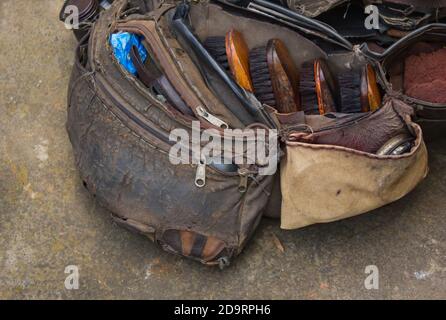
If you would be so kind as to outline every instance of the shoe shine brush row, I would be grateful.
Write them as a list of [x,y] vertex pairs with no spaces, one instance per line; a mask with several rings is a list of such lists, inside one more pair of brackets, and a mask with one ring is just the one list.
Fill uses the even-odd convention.
[[285,43],[279,39],[270,39],[266,45],[249,50],[243,35],[234,29],[227,33],[225,37],[216,36],[207,38],[204,42],[204,46],[214,58],[236,81],[243,88],[249,92],[253,92],[261,103],[274,108],[280,113],[286,114],[303,110],[307,115],[318,114],[322,115],[333,112],[350,113],[357,113],[375,111],[380,107],[382,100],[374,69],[371,65],[366,65],[359,70],[349,71],[340,74],[337,78],[333,77],[326,60],[318,59],[304,63],[299,70],[290,55]]

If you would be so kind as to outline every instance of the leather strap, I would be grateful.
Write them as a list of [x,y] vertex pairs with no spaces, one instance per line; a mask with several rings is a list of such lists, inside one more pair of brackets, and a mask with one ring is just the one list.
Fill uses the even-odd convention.
[[184,114],[191,115],[189,116],[194,116],[194,114],[190,108],[186,105],[179,95],[175,89],[169,81],[165,76],[162,76],[156,80],[157,84],[159,88],[159,90],[167,99],[172,105],[178,109]]
[[156,77],[151,74],[147,69],[142,61],[137,48],[136,46],[133,46],[131,50],[130,55],[132,62],[136,68],[139,79],[148,87],[151,87],[153,82],[156,80]]
[[141,81],[149,88],[153,87],[168,100],[169,103],[183,113],[187,115],[194,116],[194,114],[181,98],[175,89],[164,75],[156,77],[153,72],[150,72],[147,67],[143,63],[136,46],[133,46],[131,50],[130,56],[133,63],[137,71],[138,76]]
[[175,66],[176,65],[171,56],[163,44],[156,30],[155,21],[139,20],[137,21],[130,21],[123,23],[118,23],[116,27],[117,30],[130,32],[144,36],[145,40],[150,44],[154,57],[162,67],[165,75],[176,89],[187,105],[194,109],[195,109],[204,104],[190,89],[188,85],[179,71]]

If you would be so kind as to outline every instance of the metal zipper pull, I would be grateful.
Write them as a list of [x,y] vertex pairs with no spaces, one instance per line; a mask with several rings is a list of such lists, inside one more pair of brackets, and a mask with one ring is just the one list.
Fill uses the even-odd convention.
[[245,168],[240,168],[238,171],[238,173],[240,177],[240,181],[238,189],[240,193],[244,193],[247,191],[248,185],[248,180],[250,172]]
[[240,177],[240,181],[238,189],[240,193],[246,193],[248,185],[248,176],[245,175]]
[[223,121],[215,116],[206,111],[203,107],[199,106],[196,110],[198,115],[213,125],[223,129],[227,129],[229,128],[228,124]]
[[197,167],[195,182],[195,184],[198,188],[202,188],[205,186],[206,182],[206,161],[200,160],[200,162]]

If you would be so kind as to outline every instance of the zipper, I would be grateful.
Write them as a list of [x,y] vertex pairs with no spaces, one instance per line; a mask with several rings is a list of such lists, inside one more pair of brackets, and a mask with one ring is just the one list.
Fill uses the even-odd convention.
[[[164,131],[155,129],[155,126],[149,124],[147,120],[136,113],[126,106],[124,102],[116,98],[118,95],[113,94],[113,89],[100,74],[96,74],[94,77],[98,85],[98,89],[122,112],[140,128],[149,133],[168,145],[173,145],[174,143],[169,139],[169,135]],[[205,187],[206,183],[206,178],[207,166],[216,173],[231,177],[240,176],[239,191],[242,193],[246,192],[248,184],[248,176],[244,171],[240,170],[237,172],[227,172],[219,170],[211,165],[207,165],[206,159],[203,156],[197,167],[195,181],[195,185],[199,188]],[[150,144],[154,147],[154,145],[147,141]]]
[[203,188],[206,184],[206,161],[205,159],[201,159],[197,167],[196,175],[195,180],[195,185],[199,188]]
[[240,182],[238,188],[238,189],[240,193],[246,193],[246,192],[248,188],[248,175],[240,171],[242,170],[239,170],[240,178]]
[[238,174],[240,175],[240,181],[238,189],[240,193],[246,193],[248,189],[248,184],[249,178],[251,178],[255,181],[257,181],[255,177],[256,174],[258,174],[258,170],[250,170],[249,168],[243,167],[238,170]]
[[213,125],[222,129],[229,129],[229,127],[227,123],[215,116],[208,112],[201,106],[200,106],[196,108],[196,110],[197,114],[204,119]]
[[200,161],[197,166],[195,180],[195,185],[199,188],[205,187],[206,183],[206,167],[208,166],[215,171],[226,175],[235,176],[239,176],[240,178],[238,187],[238,191],[245,194],[248,189],[248,181],[251,176],[257,173],[257,171],[248,170],[247,168],[239,168],[237,172],[230,173],[221,171],[207,164],[206,158],[202,157]]
[[[114,89],[107,82],[102,75],[96,75],[95,77],[98,81],[102,90],[113,103],[126,115],[142,129],[150,133],[169,145],[173,145],[175,143],[170,140],[168,134],[161,130],[156,130],[154,126],[137,112],[130,110],[131,106],[127,107],[123,101],[119,101],[116,97],[110,92]],[[201,160],[197,167],[195,181],[195,185],[199,188],[203,188],[206,184],[206,176],[207,166],[216,173],[231,177],[240,176],[239,191],[242,193],[246,192],[248,184],[248,175],[245,174],[243,170],[239,170],[236,172],[230,172],[222,171],[212,166],[212,164],[207,165],[206,159],[201,159]],[[227,123],[205,110],[203,106],[199,106],[196,109],[198,115],[205,120],[218,128],[223,129],[229,128]],[[141,27],[150,33],[144,26]]]

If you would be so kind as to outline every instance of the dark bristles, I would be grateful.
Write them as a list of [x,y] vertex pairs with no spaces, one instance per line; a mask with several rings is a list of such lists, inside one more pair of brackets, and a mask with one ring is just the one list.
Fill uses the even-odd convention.
[[310,62],[307,62],[303,64],[301,68],[300,85],[300,90],[299,88],[301,98],[302,108],[305,113],[312,115],[316,114],[320,114],[318,104],[318,99],[316,91],[316,86],[314,68],[314,61]]
[[254,89],[254,93],[257,98],[262,104],[266,104],[272,107],[276,107],[276,101],[273,90],[272,85],[267,59],[267,51],[266,47],[259,47],[251,50],[249,57],[250,61],[250,71]]
[[358,72],[350,71],[339,75],[338,79],[340,91],[341,101],[341,113],[359,113],[362,111],[361,102],[361,76]]
[[229,66],[228,59],[226,51],[226,42],[225,37],[210,37],[205,40],[204,45],[206,49],[210,54],[225,70],[229,72],[230,67]]

